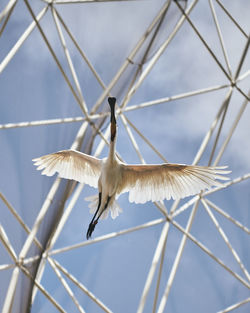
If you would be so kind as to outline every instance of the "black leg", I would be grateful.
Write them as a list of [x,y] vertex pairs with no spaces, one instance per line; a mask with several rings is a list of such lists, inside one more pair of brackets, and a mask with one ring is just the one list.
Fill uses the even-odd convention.
[[102,195],[100,191],[99,196],[99,200],[97,209],[89,225],[86,237],[88,241],[89,237],[90,238],[93,231],[97,222],[95,223],[94,221],[97,214],[100,208],[101,202],[101,195]]
[[89,227],[87,233],[87,241],[90,238],[100,217],[105,210],[106,210],[109,203],[111,197],[108,197],[107,201],[104,208],[100,214],[98,216],[96,220],[94,220],[95,217],[99,209],[99,205],[98,208],[94,216],[94,217],[89,225]]
[[99,219],[102,214],[107,208],[111,197],[109,196],[105,205],[104,209],[101,211],[96,220],[96,224],[97,223]]

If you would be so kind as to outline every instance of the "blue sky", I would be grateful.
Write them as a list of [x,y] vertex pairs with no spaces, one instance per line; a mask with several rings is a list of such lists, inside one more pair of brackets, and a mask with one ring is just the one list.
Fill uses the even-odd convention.
[[[65,252],[57,254],[53,257],[114,312],[136,312],[156,247],[163,227],[163,223],[155,226]],[[0,124],[68,117],[82,116],[82,112],[49,52],[39,32],[36,28],[0,75],[1,112]],[[56,7],[105,84],[109,83],[164,2],[159,0],[138,2],[61,5]],[[47,194],[55,179],[42,176],[35,169],[31,162],[32,158],[59,150],[70,148],[81,124],[77,122],[56,125],[6,129],[0,129],[1,150],[0,155],[1,172],[0,190],[13,206],[28,226],[32,227]],[[229,89],[224,89],[127,112],[126,116],[160,152],[169,162],[191,164]],[[128,104],[128,106],[218,85],[228,84],[228,80],[186,21],[183,26]],[[245,299],[249,296],[249,290],[188,239],[164,312],[216,312]],[[249,126],[250,109],[248,105],[219,163],[230,167],[233,179],[248,173],[250,165]],[[124,212],[114,221],[110,218],[100,223],[93,234],[94,238],[149,222],[164,217],[153,204],[137,205],[129,203],[126,193],[118,199]],[[242,271],[225,244],[203,206],[199,206],[190,232],[230,268],[243,277]],[[247,180],[210,195],[209,199],[246,227],[250,228],[249,207],[249,181]],[[93,188],[85,186],[55,245],[55,249],[85,241],[85,234],[91,218],[85,196],[96,193]],[[233,74],[236,70],[247,40],[218,6],[214,3]],[[199,1],[191,14],[191,19],[222,64],[226,68],[208,2]],[[23,2],[18,2],[0,40],[0,58],[1,62],[22,33],[32,20]],[[103,91],[66,35],[65,36],[87,105],[90,110]],[[246,268],[250,271],[249,235],[213,210],[214,214]],[[47,262],[41,283],[67,312],[79,312],[65,291],[52,268]],[[167,281],[183,234],[171,224],[168,238],[160,288],[159,303]],[[26,234],[0,200],[1,223],[18,255],[26,239]],[[117,150],[127,163],[141,163],[119,116]],[[215,155],[226,138],[244,100],[244,96],[234,89]],[[66,72],[70,75],[53,20],[49,11],[42,20],[41,24]],[[173,2],[163,29],[151,57],[171,31],[180,14]],[[249,32],[249,10],[242,10],[242,6],[230,1],[226,6],[245,31]],[[78,300],[86,312],[104,312],[67,279]],[[142,155],[147,163],[163,162],[146,143],[133,131]],[[131,65],[112,92],[113,96],[117,96],[118,103],[122,102],[126,88],[134,70]],[[57,312],[53,305],[39,291],[31,312]],[[157,275],[156,275],[143,312],[152,312]],[[54,215],[51,207],[38,234],[39,239],[45,236],[47,227]],[[190,207],[177,217],[176,221],[185,228],[191,211]],[[19,284],[13,311],[18,312],[21,288],[28,285],[24,277]],[[200,164],[207,165],[216,133],[201,159]],[[4,286],[8,286],[12,270],[1,270],[0,278]],[[4,248],[0,245],[1,265],[13,262]],[[36,1],[31,5],[36,14],[44,7],[43,1]],[[248,94],[249,76],[238,84],[244,92]],[[241,69],[240,76],[249,70],[249,52]],[[249,312],[249,303],[240,307],[237,312]],[[93,154],[101,140],[97,136],[93,148]],[[5,293],[0,293],[0,305],[4,302]],[[173,202],[168,201],[164,204],[169,211]],[[100,156],[105,157],[108,150],[106,146]],[[33,256],[34,247],[27,256]],[[105,132],[107,124],[102,127]],[[180,205],[187,201],[182,199]]]

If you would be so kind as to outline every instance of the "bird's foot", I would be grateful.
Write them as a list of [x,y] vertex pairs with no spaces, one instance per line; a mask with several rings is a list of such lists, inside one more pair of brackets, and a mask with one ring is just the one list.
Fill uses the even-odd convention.
[[87,239],[88,240],[91,236],[94,230],[96,225],[98,222],[97,220],[94,221],[89,224],[89,225],[86,237]]

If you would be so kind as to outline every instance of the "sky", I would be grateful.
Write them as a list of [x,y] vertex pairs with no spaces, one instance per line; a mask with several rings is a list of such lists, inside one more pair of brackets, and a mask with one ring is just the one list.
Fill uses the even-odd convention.
[[[114,312],[136,312],[163,225],[162,223],[151,227],[54,255],[55,259]],[[83,116],[83,113],[50,54],[39,32],[35,29],[0,75],[1,112],[0,124]],[[109,83],[159,10],[164,0],[115,3],[56,5],[58,11],[105,84]],[[0,129],[1,150],[0,155],[0,191],[31,229],[49,190],[55,179],[42,176],[35,169],[31,162],[32,158],[71,147],[81,124],[80,122],[45,126]],[[228,87],[215,91],[126,112],[126,116],[169,162],[191,164],[228,91]],[[189,24],[185,22],[129,102],[128,107],[142,103],[214,86],[228,85],[228,79]],[[217,312],[249,297],[248,289],[188,239],[164,312]],[[250,166],[249,125],[250,113],[248,104],[218,165],[228,165],[232,172],[231,179],[247,174]],[[97,225],[93,238],[146,223],[164,217],[153,203],[138,205],[129,203],[127,194],[123,194],[118,201],[124,212],[115,220],[107,219]],[[199,205],[190,233],[208,248],[230,268],[247,280],[215,227],[204,206]],[[87,228],[91,218],[85,196],[97,193],[93,188],[85,185],[53,249],[84,242]],[[210,200],[246,227],[250,228],[249,205],[249,179],[207,196]],[[213,0],[232,72],[235,73],[247,40]],[[191,19],[222,65],[226,66],[208,2],[199,1],[191,13]],[[0,39],[0,63],[2,61],[32,20],[24,2],[18,2]],[[101,95],[102,89],[66,35],[66,40],[87,106],[89,111]],[[249,235],[213,210],[214,215],[245,266],[249,271]],[[65,291],[48,261],[40,284],[59,302],[66,312],[79,312]],[[182,233],[171,225],[167,242],[158,303],[159,304],[182,238]],[[1,223],[18,255],[26,239],[26,234],[0,200]],[[66,73],[70,74],[50,10],[42,20],[41,25]],[[141,163],[120,117],[118,117],[118,134],[117,151],[127,163]],[[244,96],[234,89],[216,151],[215,157],[226,138],[244,100]],[[161,32],[143,70],[147,68],[159,47],[171,32],[181,14],[172,2]],[[249,16],[246,3],[242,0],[245,10],[233,1],[224,4],[246,33],[249,34]],[[135,70],[131,65],[111,92],[121,105],[128,84]],[[164,162],[140,137],[136,132],[132,131],[144,160],[148,163]],[[104,312],[67,279],[78,300],[86,312]],[[59,312],[39,291],[31,312]],[[143,312],[152,312],[157,273]],[[24,278],[19,283],[13,308],[14,312],[18,312],[21,289],[28,285]],[[12,273],[10,269],[0,271],[0,279],[6,291]],[[38,233],[42,239],[45,235],[47,226],[53,218],[52,207]],[[185,228],[191,211],[190,207],[177,217],[176,221]],[[198,164],[207,165],[216,132]],[[0,264],[8,264],[13,262],[4,247],[0,245]],[[240,72],[240,76],[249,71],[250,60],[248,52]],[[36,14],[46,5],[41,1],[33,1],[32,7]],[[238,84],[242,91],[248,94],[249,76]],[[235,312],[249,312],[249,303],[238,308]],[[94,154],[100,142],[98,135],[91,150]],[[5,293],[0,292],[0,308],[4,303]],[[165,201],[166,210],[171,210],[172,201]],[[108,150],[106,146],[99,157],[105,157]],[[35,249],[30,249],[28,256],[33,256]],[[106,120],[103,126],[103,133],[108,125]],[[105,100],[101,110],[107,110]],[[61,189],[65,188],[67,182],[63,182]],[[65,206],[72,201],[71,196]],[[180,206],[187,201],[181,200]],[[0,8],[2,10],[7,1]]]

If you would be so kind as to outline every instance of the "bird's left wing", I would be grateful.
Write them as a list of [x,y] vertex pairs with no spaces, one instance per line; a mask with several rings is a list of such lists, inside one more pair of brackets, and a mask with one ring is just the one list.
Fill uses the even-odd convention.
[[147,201],[158,201],[166,199],[180,199],[192,195],[197,194],[202,190],[210,188],[212,186],[222,185],[215,179],[228,180],[229,178],[223,175],[231,172],[224,169],[227,167],[209,167],[166,163],[158,165],[131,165],[121,164],[121,179],[117,191],[117,193],[129,192],[129,202],[144,203]]
[[36,170],[42,170],[43,168],[42,174],[44,175],[51,176],[58,172],[60,177],[75,180],[82,183],[85,183],[93,187],[98,187],[98,180],[101,173],[101,160],[92,156],[73,150],[64,150],[54,153],[50,154],[37,158],[33,159],[34,165],[38,166]]

